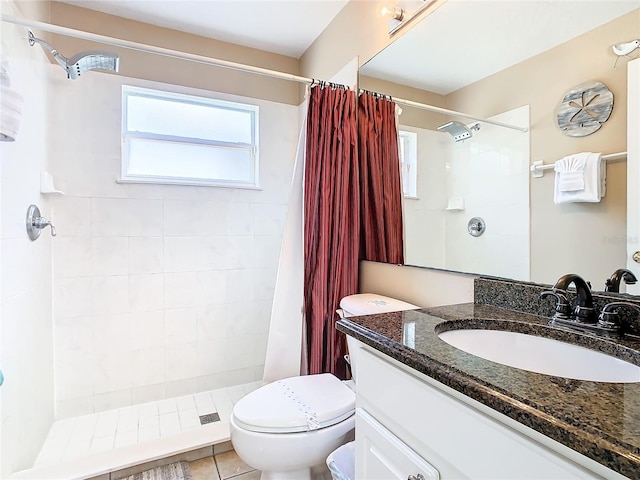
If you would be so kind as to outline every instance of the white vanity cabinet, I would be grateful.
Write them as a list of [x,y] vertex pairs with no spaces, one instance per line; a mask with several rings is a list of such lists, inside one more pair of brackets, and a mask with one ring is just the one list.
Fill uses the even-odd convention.
[[365,480],[388,479],[434,479],[533,479],[538,480],[545,479],[626,478],[619,474],[580,454],[459,393],[367,346],[362,346],[359,355],[357,375],[356,446],[356,478]]

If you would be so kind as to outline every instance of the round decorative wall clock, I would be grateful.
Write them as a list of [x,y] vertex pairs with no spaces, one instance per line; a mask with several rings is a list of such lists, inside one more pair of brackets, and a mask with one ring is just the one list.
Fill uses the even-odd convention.
[[574,137],[581,137],[589,135],[598,130],[604,122],[608,120],[613,108],[613,94],[602,82],[593,81],[576,86],[566,93],[559,107],[557,115],[557,122],[559,127],[566,135]]

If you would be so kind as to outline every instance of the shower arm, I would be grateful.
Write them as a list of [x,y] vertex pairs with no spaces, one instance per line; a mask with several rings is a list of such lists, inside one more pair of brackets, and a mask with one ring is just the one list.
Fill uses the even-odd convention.
[[68,70],[68,59],[57,51],[57,50],[48,43],[46,41],[36,38],[30,30],[28,33],[28,41],[30,46],[33,46],[37,43],[45,47],[52,55],[59,65],[63,67],[66,70]]

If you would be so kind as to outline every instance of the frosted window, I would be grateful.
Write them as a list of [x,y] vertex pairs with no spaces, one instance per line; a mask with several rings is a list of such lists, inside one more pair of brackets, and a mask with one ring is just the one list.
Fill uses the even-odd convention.
[[258,185],[258,106],[221,101],[199,97],[125,86],[123,90],[123,151],[122,180],[158,183],[208,184],[225,186],[254,187]]
[[135,176],[144,176],[162,178],[193,180],[199,181],[203,179],[215,180],[221,182],[244,182],[252,179],[253,171],[252,150],[231,148],[221,148],[209,145],[195,144],[181,144],[156,140],[138,139],[131,139],[128,146],[129,159],[128,174]]

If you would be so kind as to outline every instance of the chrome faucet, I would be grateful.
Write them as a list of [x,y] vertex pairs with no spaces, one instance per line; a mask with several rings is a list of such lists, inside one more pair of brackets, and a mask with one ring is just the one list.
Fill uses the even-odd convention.
[[[555,312],[550,323],[574,327],[582,328],[586,327],[589,329],[596,324],[597,319],[589,284],[579,276],[575,274],[568,274],[561,277],[556,283],[550,291],[545,291],[541,293],[541,298],[548,296],[554,296],[557,300]],[[572,308],[568,295],[567,289],[573,283],[576,288],[577,299],[576,306]]]
[[627,284],[635,284],[638,280],[634,273],[627,269],[618,269],[612,274],[610,278],[606,280],[605,285],[605,292],[619,292],[619,287],[622,280]]

